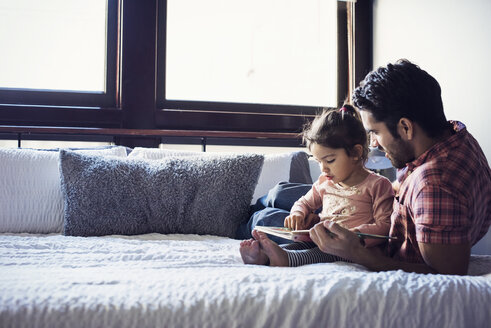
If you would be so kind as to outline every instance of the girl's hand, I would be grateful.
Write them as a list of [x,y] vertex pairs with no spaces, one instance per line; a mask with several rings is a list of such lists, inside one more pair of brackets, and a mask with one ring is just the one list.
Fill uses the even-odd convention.
[[284,222],[284,226],[293,230],[299,230],[308,229],[312,227],[312,226],[320,221],[319,217],[317,214],[311,213],[305,217],[301,213],[295,212],[297,213],[292,213],[288,216],[286,217]]
[[304,229],[305,222],[305,218],[302,213],[295,212],[286,217],[284,221],[284,226],[293,230],[297,230]]

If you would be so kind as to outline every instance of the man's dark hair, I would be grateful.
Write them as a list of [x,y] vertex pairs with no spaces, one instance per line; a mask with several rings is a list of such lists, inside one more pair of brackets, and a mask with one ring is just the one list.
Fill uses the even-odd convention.
[[448,125],[443,109],[440,84],[433,77],[416,65],[405,59],[401,59],[394,63],[370,72],[355,90],[352,99],[355,106],[360,110],[369,111],[377,121],[385,123],[394,137],[398,138],[397,124],[401,118],[405,117],[417,123],[426,133],[430,137],[438,137]]

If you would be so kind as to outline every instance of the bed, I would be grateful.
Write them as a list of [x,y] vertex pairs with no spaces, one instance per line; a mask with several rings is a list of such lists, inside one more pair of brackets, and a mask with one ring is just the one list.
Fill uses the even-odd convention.
[[397,271],[375,273],[366,271],[362,266],[342,262],[310,265],[294,268],[278,268],[243,264],[238,251],[240,241],[225,237],[173,234],[149,234],[132,236],[78,237],[64,236],[57,234],[39,235],[31,234],[1,234],[0,239],[0,283],[2,291],[0,295],[0,326],[5,327],[484,327],[489,326],[491,297],[491,256],[472,256],[469,273],[467,277],[408,273]]
[[[180,180],[200,165],[218,158],[188,154],[173,154],[162,150],[113,147],[107,149],[71,150],[0,150],[0,232],[0,327],[417,327],[487,327],[491,319],[491,255],[472,255],[468,275],[458,276],[407,273],[402,271],[370,272],[360,265],[341,262],[309,265],[293,268],[279,268],[243,264],[239,252],[239,241],[231,233],[244,218],[231,218],[230,211],[241,212],[234,206],[220,212],[220,225],[205,224],[196,231],[196,225],[173,215],[171,222],[175,225],[136,224],[131,215],[135,202],[141,201],[142,212],[154,213],[153,204],[167,198],[166,184],[174,178],[170,173],[178,171]],[[298,181],[309,179],[303,168],[310,166],[305,156],[289,153],[262,158],[248,157],[253,162],[232,162],[246,170],[245,180],[257,173],[254,183],[240,187],[248,192],[236,196],[248,202],[233,202],[242,209],[247,208],[274,183],[281,180]],[[226,174],[206,183],[202,192],[209,192],[211,187],[222,189],[219,179],[229,183]],[[196,178],[204,180],[217,165],[205,166]],[[139,197],[121,199],[113,205],[120,189]],[[234,157],[221,157],[221,163],[231,164]],[[207,230],[211,226],[220,226],[218,230]],[[183,162],[193,169],[182,169]],[[258,173],[250,168],[260,167]],[[188,198],[185,205],[195,200]],[[167,205],[159,203],[159,209]]]

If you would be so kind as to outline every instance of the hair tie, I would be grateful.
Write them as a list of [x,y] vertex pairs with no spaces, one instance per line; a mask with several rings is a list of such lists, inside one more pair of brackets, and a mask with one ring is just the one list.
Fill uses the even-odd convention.
[[339,111],[342,112],[347,112],[348,111],[346,107],[345,108],[344,106],[340,108]]

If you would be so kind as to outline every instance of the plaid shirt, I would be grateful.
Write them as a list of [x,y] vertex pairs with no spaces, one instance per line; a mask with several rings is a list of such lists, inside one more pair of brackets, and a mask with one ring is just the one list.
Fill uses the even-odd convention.
[[417,243],[446,244],[458,244],[469,243],[473,245],[486,234],[491,222],[491,171],[485,156],[478,143],[466,129],[464,124],[451,121],[456,133],[446,140],[436,144],[397,173],[400,184],[399,192],[394,201],[394,209],[391,219],[392,223],[390,235],[399,238],[389,242],[389,255],[397,259],[409,262],[424,262]]

